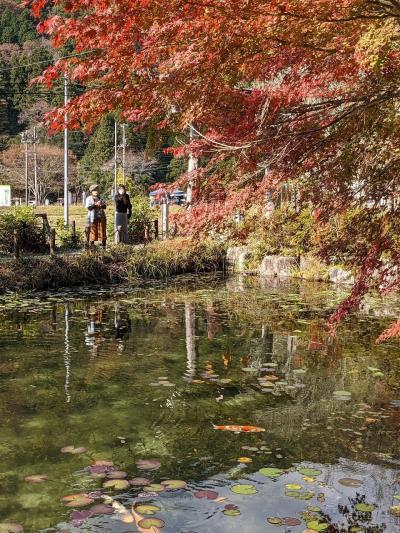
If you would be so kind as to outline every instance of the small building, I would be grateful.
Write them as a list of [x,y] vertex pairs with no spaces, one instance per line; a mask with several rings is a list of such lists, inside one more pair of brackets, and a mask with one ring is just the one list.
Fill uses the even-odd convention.
[[0,185],[0,207],[10,207],[12,198],[11,197],[11,186],[7,185]]

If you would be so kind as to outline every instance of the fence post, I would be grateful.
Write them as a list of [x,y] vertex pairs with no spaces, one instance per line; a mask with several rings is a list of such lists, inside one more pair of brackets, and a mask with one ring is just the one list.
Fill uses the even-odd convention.
[[158,240],[159,236],[159,222],[157,218],[155,221],[154,219],[154,236],[155,240]]
[[148,224],[146,224],[145,227],[144,232],[144,236],[145,242],[149,242],[150,240],[150,228]]
[[19,230],[17,229],[15,229],[13,233],[14,245],[14,257],[17,261],[19,259],[20,255],[20,239]]
[[49,243],[50,249],[50,255],[55,255],[56,251],[56,232],[55,228],[51,228],[50,233],[50,239]]
[[168,239],[169,231],[169,205],[167,200],[163,200],[165,201],[162,204],[162,236],[163,240],[164,240]]
[[75,244],[77,239],[76,232],[76,222],[74,219],[71,224],[72,240]]

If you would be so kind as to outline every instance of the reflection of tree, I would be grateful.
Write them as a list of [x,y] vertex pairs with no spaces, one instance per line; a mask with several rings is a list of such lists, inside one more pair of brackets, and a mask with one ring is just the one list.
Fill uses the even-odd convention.
[[70,385],[71,369],[70,342],[69,338],[70,326],[69,319],[70,315],[70,311],[67,303],[65,306],[65,324],[64,347],[64,355],[65,377],[65,383],[64,387],[66,398],[67,403],[70,403],[71,399],[70,391],[69,389]]
[[195,314],[195,308],[193,303],[189,302],[185,302],[185,321],[186,343],[187,365],[187,370],[186,375],[189,379],[193,377],[196,371],[196,365],[197,353],[196,355],[195,322],[196,319]]

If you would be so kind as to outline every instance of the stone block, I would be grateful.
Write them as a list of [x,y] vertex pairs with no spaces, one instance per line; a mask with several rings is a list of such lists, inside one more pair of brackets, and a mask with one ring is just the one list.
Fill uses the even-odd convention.
[[238,246],[236,247],[232,247],[228,248],[226,256],[226,260],[227,268],[236,272],[244,272],[246,260],[251,257],[251,252],[249,247],[245,246]]
[[332,283],[341,284],[354,284],[355,281],[354,276],[352,272],[339,267],[334,267],[329,271],[330,280]]
[[293,273],[298,267],[298,263],[296,257],[274,256],[265,256],[260,266],[259,273],[264,276],[283,277],[290,277]]

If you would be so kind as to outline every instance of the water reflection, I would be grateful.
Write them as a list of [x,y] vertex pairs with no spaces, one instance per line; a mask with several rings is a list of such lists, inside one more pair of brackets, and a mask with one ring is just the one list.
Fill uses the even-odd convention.
[[[268,516],[294,517],[302,522],[290,530],[302,532],[308,522],[300,513],[310,512],[330,524],[329,533],[361,526],[361,532],[394,531],[399,522],[389,511],[400,491],[399,477],[400,362],[396,343],[378,347],[372,341],[387,322],[387,305],[381,318],[378,301],[368,302],[368,311],[346,322],[335,340],[325,332],[324,319],[342,295],[332,288],[243,278],[238,281],[207,279],[166,287],[157,284],[143,289],[58,295],[3,305],[4,319],[0,325],[0,466],[1,472],[0,521],[8,519],[23,523],[26,531],[76,531],[73,512],[59,502],[68,493],[94,493],[113,498],[130,510],[133,501],[157,502],[167,533],[190,531],[199,533],[275,531],[275,526],[266,522]],[[189,488],[140,499],[141,488],[117,491],[101,489],[104,479],[91,478],[85,468],[94,461],[106,459],[128,475],[126,479],[145,476],[157,484],[164,479],[184,479]],[[88,515],[77,530],[121,532],[136,530],[135,526],[121,522],[117,511],[111,516]],[[266,428],[263,434],[239,434],[213,430],[213,425],[243,424]],[[162,464],[160,470],[141,472],[135,465],[136,460],[155,458]],[[250,496],[232,493],[233,484],[255,484],[258,493]],[[301,495],[313,493],[309,500],[285,495],[286,485],[302,485]],[[24,483],[24,477],[35,474],[46,474],[52,482],[35,485]],[[64,455],[59,452],[65,446],[86,447],[87,454]],[[195,497],[195,491],[215,491],[227,501]],[[360,502],[377,506],[373,513],[361,514],[353,509]],[[282,470],[278,478],[267,478],[259,472],[265,466]],[[341,478],[361,479],[363,485],[357,488],[339,484]],[[298,473],[301,465],[321,471],[315,478]],[[225,505],[238,506],[241,515],[224,515]],[[307,511],[308,506],[321,508],[321,512]]]

